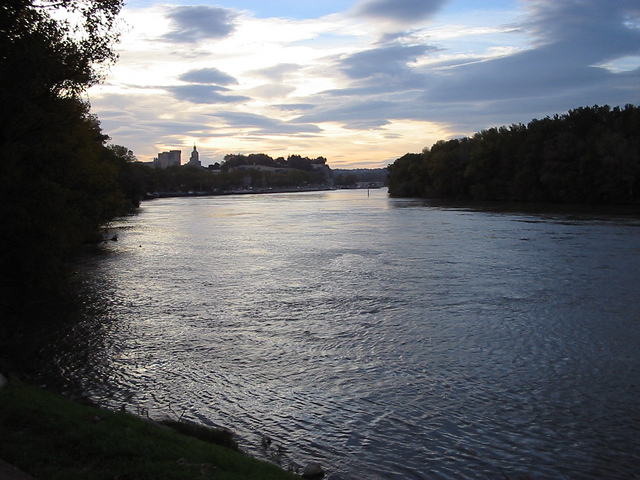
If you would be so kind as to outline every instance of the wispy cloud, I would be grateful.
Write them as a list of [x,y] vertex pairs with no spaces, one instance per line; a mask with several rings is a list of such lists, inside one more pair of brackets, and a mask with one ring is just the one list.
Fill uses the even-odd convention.
[[287,81],[290,77],[301,69],[301,65],[297,64],[289,63],[281,63],[251,72],[258,76],[269,79],[273,81]]
[[225,88],[212,85],[182,85],[178,86],[170,86],[165,88],[177,99],[200,104],[221,104],[247,102],[252,99],[239,95],[226,95],[220,92],[228,92],[229,90]]
[[179,79],[185,82],[189,82],[199,84],[230,85],[238,84],[237,79],[215,68],[204,68],[200,69],[192,70],[180,75]]
[[277,135],[293,135],[315,133],[320,133],[322,130],[317,125],[309,123],[301,123],[280,121],[266,116],[249,113],[244,113],[228,111],[212,114],[212,116],[222,119],[226,126],[250,131],[254,135],[266,135],[270,136]]

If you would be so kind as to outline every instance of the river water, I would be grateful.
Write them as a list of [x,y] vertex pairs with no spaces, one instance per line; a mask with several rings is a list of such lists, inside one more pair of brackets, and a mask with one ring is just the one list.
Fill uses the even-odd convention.
[[[329,479],[512,479],[524,474],[534,479],[640,478],[640,216],[521,211],[433,204],[421,200],[389,199],[385,189],[166,199],[144,202],[139,214],[116,223],[119,241],[110,243],[106,254],[92,260],[83,274],[90,298],[85,319],[56,346],[58,368],[98,402],[155,417],[168,416],[232,428],[246,452],[292,468],[314,460],[322,464]],[[273,443],[266,449],[260,444],[267,435]]]

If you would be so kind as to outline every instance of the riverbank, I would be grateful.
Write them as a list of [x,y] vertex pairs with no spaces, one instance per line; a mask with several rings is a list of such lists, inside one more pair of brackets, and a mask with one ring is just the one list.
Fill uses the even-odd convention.
[[162,192],[148,193],[142,200],[148,200],[156,198],[193,197],[210,196],[223,196],[238,195],[257,194],[280,193],[287,193],[310,192],[337,190],[333,187],[311,186],[308,187],[274,188],[254,188],[238,189],[219,191],[209,191],[169,192]]
[[[86,480],[111,478],[144,480],[243,479],[292,480],[300,477],[269,463],[252,458],[239,451],[203,440],[211,434],[199,429],[188,435],[174,429],[122,411],[117,412],[75,402],[63,397],[13,379],[0,392],[0,458],[39,480]],[[223,442],[228,442],[228,435],[222,434]],[[213,430],[213,436],[219,437]]]

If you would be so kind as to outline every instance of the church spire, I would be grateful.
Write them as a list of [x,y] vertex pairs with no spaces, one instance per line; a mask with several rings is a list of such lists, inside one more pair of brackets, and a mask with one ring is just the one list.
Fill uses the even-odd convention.
[[196,149],[196,145],[194,141],[194,145],[193,150],[190,157],[189,165],[196,166],[201,166],[201,163],[199,159],[199,153]]

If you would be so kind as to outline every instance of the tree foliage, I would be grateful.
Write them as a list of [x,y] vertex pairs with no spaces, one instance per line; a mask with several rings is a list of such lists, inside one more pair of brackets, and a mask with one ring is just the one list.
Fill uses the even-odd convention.
[[0,111],[4,112],[0,119],[0,187],[1,217],[4,233],[0,238],[0,268],[3,274],[0,284],[0,309],[6,309],[10,298],[19,298],[32,303],[57,284],[65,258],[79,244],[94,234],[100,225],[122,211],[126,203],[118,184],[119,168],[124,160],[119,153],[106,147],[107,136],[102,133],[98,119],[90,113],[88,104],[79,97],[85,89],[99,81],[103,68],[116,59],[112,45],[117,36],[113,28],[123,0],[4,0],[0,6]]
[[389,166],[389,190],[391,195],[436,198],[509,201],[597,204],[640,204],[640,109],[629,104],[623,108],[604,106],[585,107],[572,110],[565,115],[531,121],[527,126],[520,124],[485,130],[471,137],[438,142],[420,154],[406,154]]
[[246,165],[259,165],[269,167],[287,167],[302,170],[313,170],[313,165],[325,165],[327,160],[323,157],[311,158],[298,155],[291,155],[286,159],[279,157],[275,159],[265,154],[261,153],[259,154],[251,154],[247,155],[239,154],[229,154],[225,156],[221,167],[223,171],[228,171],[235,167]]

